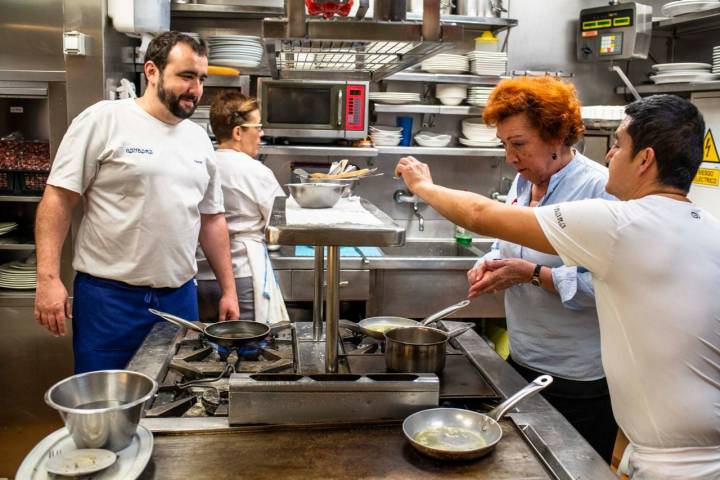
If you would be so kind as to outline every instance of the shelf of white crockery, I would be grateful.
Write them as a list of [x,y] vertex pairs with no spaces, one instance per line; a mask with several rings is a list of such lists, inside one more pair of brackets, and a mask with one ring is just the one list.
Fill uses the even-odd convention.
[[397,105],[376,103],[375,102],[374,107],[376,113],[413,113],[434,114],[457,115],[481,115],[484,108],[483,106],[476,106],[460,105],[456,106],[442,105],[410,104]]
[[394,74],[383,79],[383,81],[397,81],[414,82],[437,83],[452,83],[474,85],[486,85],[490,86],[495,85],[501,80],[508,77],[493,75],[457,74],[448,74],[432,73],[416,71],[402,71]]
[[493,157],[505,157],[505,152],[503,148],[487,148],[465,147],[428,147],[412,146],[408,147],[404,146],[375,146],[380,154],[415,155],[450,156]]
[[351,147],[329,146],[287,145],[260,145],[259,154],[264,155],[292,155],[315,156],[333,156],[356,157],[375,157],[378,153],[378,149],[371,147]]
[[[641,94],[677,93],[687,93],[705,91],[720,91],[720,80],[715,81],[680,83],[672,83],[656,85],[642,85],[636,86],[636,90]],[[616,87],[615,92],[617,94],[627,94],[631,92],[625,87]]]

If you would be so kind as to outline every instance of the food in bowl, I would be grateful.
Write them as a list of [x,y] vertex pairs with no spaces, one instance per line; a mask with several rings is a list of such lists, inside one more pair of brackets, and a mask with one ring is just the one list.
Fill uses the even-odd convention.
[[330,208],[334,206],[340,199],[347,185],[336,183],[293,183],[286,184],[293,199],[297,202],[300,207],[313,209]]

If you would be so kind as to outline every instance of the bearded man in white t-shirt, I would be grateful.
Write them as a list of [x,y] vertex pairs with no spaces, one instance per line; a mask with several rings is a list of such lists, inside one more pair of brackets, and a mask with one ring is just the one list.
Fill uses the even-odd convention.
[[630,442],[620,467],[634,479],[720,479],[720,266],[720,221],[689,201],[686,194],[702,161],[702,143],[705,130],[704,119],[693,104],[677,96],[657,95],[633,103],[626,108],[626,116],[616,132],[616,141],[607,155],[610,170],[606,191],[623,201],[615,202],[597,199],[532,208],[503,205],[481,196],[434,185],[427,166],[410,157],[401,159],[396,170],[412,191],[451,221],[483,235],[499,238],[548,253],[560,255],[566,265],[582,265],[592,273],[601,333],[602,362],[607,377],[614,415]]
[[76,239],[73,266],[76,271],[72,311],[73,343],[76,372],[124,368],[158,318],[147,311],[150,307],[192,319],[198,319],[197,293],[193,278],[197,270],[195,251],[199,239],[220,284],[219,320],[236,319],[239,315],[221,187],[211,142],[203,129],[189,120],[200,99],[208,72],[207,46],[180,32],[163,32],[148,45],[144,67],[148,86],[142,98],[100,102],[89,107],[74,119],[60,144],[36,218],[38,276],[35,306],[35,318],[55,336],[66,334],[66,320],[71,316],[67,292],[59,277],[59,254],[70,224],[71,212],[82,198],[83,214]]

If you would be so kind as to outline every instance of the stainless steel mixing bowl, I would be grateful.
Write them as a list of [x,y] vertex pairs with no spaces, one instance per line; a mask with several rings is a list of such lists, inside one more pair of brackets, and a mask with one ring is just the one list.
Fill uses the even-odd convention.
[[316,209],[333,207],[337,203],[345,189],[345,185],[334,183],[293,183],[286,184],[294,200],[302,207]]
[[103,448],[115,451],[122,450],[130,444],[135,433],[146,402],[152,398],[158,389],[158,384],[148,376],[137,372],[118,370],[107,370],[84,373],[69,377],[53,385],[45,394],[45,400],[48,405],[59,411],[78,448]]

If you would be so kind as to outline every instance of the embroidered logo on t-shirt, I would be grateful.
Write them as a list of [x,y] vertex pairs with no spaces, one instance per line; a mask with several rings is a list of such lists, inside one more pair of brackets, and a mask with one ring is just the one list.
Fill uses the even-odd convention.
[[695,211],[691,211],[691,217],[695,219],[700,219],[700,215],[699,212]]
[[557,222],[559,226],[563,229],[566,228],[566,224],[563,217],[559,206],[556,206],[553,211]]
[[151,148],[135,147],[125,147],[124,150],[125,154],[130,155],[151,155],[153,154],[153,150]]

